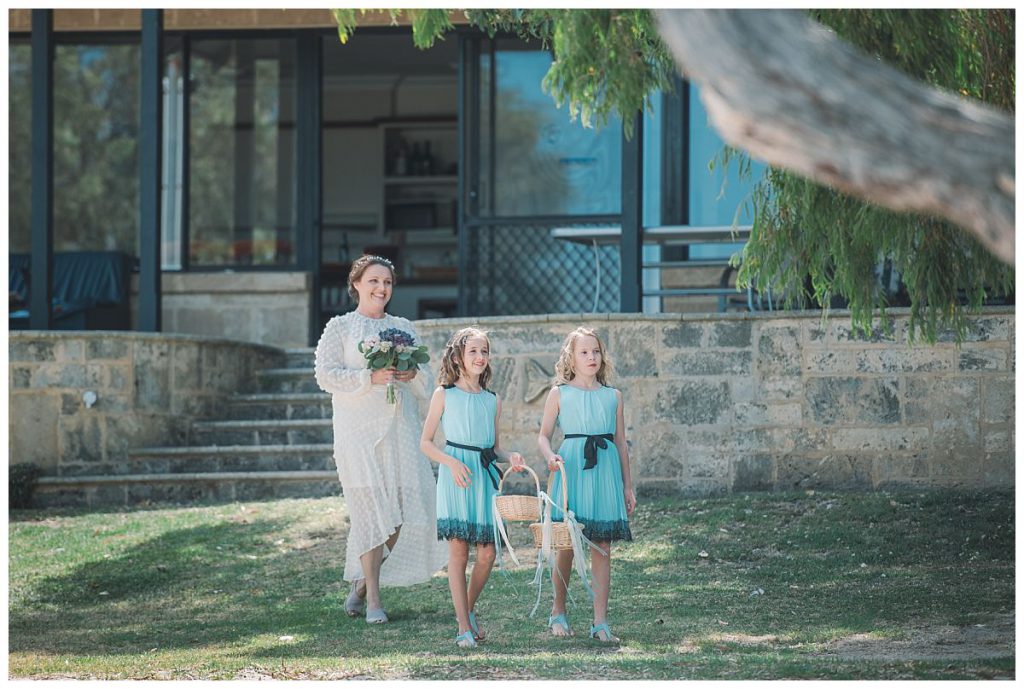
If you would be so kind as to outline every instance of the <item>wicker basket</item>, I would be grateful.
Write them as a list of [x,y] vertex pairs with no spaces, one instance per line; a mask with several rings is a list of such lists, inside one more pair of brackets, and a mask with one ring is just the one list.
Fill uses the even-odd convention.
[[508,521],[535,521],[541,519],[541,507],[538,495],[540,491],[539,479],[536,473],[527,466],[523,467],[532,476],[536,487],[536,493],[532,495],[500,495],[501,489],[505,478],[514,470],[510,467],[504,472],[498,486],[499,495],[495,498],[500,517]]
[[[552,522],[551,546],[553,550],[572,550],[572,544],[568,525],[563,521]],[[535,548],[541,548],[543,543],[543,522],[529,524],[534,540]],[[567,511],[567,481],[563,466],[558,465],[558,470],[562,472],[562,499],[561,503],[563,514]],[[547,489],[549,494],[553,485],[554,473],[552,472],[549,476]],[[586,526],[580,522],[581,527]]]

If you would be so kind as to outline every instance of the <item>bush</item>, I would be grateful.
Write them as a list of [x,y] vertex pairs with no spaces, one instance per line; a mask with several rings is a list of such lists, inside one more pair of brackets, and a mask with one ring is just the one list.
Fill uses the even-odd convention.
[[42,468],[33,463],[22,463],[9,466],[9,496],[11,508],[26,509],[31,507],[34,491],[39,479],[43,474]]

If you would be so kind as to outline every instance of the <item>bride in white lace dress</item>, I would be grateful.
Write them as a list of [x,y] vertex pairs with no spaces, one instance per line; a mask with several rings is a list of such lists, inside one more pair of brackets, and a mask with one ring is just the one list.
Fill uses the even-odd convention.
[[[353,584],[344,608],[351,617],[359,616],[365,607],[367,623],[388,622],[380,600],[380,586],[404,586],[426,581],[446,563],[447,551],[436,535],[435,482],[429,460],[418,450],[422,424],[416,398],[429,398],[430,371],[369,370],[357,344],[391,327],[417,335],[409,320],[384,313],[395,281],[393,267],[388,259],[365,255],[353,263],[349,278],[349,292],[357,302],[356,310],[329,320],[316,348],[315,373],[318,385],[333,397],[334,456],[350,519],[344,578]],[[395,382],[397,404],[386,402],[386,384]]]

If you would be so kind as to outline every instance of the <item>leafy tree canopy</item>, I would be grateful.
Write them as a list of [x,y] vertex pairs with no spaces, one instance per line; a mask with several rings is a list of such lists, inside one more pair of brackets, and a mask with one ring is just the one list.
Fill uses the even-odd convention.
[[[960,340],[966,331],[965,314],[977,311],[985,299],[1013,295],[1014,269],[997,260],[970,235],[945,220],[882,208],[777,168],[769,167],[755,184],[749,202],[753,211],[753,232],[741,256],[740,283],[776,291],[787,306],[828,305],[836,299],[849,305],[854,325],[868,331],[877,315],[886,328],[885,308],[894,304],[910,306],[910,334],[933,342],[941,329],[951,328]],[[559,106],[567,103],[569,115],[587,126],[604,126],[613,114],[620,117],[629,136],[635,112],[649,107],[654,91],[670,89],[676,68],[649,10],[482,9],[464,11],[467,22],[492,36],[501,31],[541,42],[554,56],[542,86]],[[1014,109],[1014,10],[868,10],[811,10],[811,16],[853,44],[919,80],[1010,111]],[[404,14],[412,26],[414,44],[426,49],[454,27],[448,10],[387,10],[396,21]],[[364,10],[333,10],[342,43],[350,38]],[[744,153],[728,148],[711,164],[735,164],[748,175],[751,163]],[[895,295],[878,279],[880,267],[900,277],[905,288]]]

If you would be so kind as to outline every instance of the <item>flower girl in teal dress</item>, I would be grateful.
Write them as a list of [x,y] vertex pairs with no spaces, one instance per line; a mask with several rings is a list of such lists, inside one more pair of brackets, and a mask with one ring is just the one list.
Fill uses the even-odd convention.
[[[563,344],[556,366],[556,384],[549,393],[545,405],[538,443],[551,471],[561,464],[566,474],[568,508],[583,526],[583,534],[598,547],[591,550],[594,603],[594,615],[589,637],[605,642],[617,642],[606,620],[610,587],[610,565],[611,543],[615,540],[632,540],[628,519],[637,504],[632,484],[625,433],[622,396],[619,390],[607,386],[611,365],[604,347],[594,331],[581,326],[568,335]],[[565,604],[568,581],[572,567],[573,550],[560,550],[552,574],[554,597],[549,627],[554,636],[569,636],[573,634],[567,618]],[[564,439],[556,454],[551,448],[551,438],[557,421],[564,434]],[[554,501],[560,502],[562,474],[558,472],[550,493]],[[553,519],[559,520],[561,511],[553,510]]]
[[[459,628],[455,643],[464,648],[475,647],[484,636],[474,611],[474,607],[491,572],[495,560],[494,525],[492,502],[501,474],[497,460],[509,461],[514,469],[521,469],[525,462],[519,453],[502,451],[499,447],[498,423],[501,410],[501,400],[486,387],[492,375],[490,363],[490,343],[485,333],[475,328],[463,328],[454,334],[448,342],[443,353],[437,387],[432,395],[420,442],[422,453],[439,464],[437,487],[437,539],[447,539],[449,548],[448,580]],[[466,570],[470,544],[476,545],[476,557],[467,591]],[[434,444],[434,436],[440,424],[447,443],[443,451]]]

